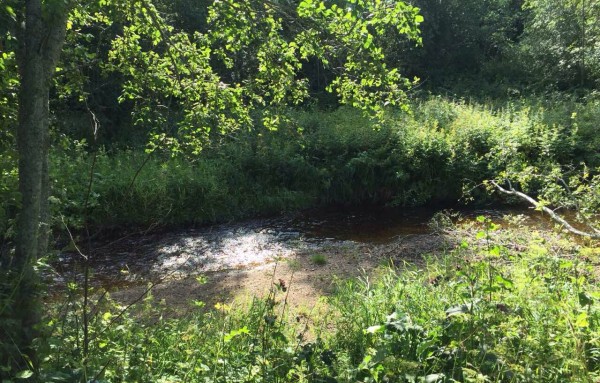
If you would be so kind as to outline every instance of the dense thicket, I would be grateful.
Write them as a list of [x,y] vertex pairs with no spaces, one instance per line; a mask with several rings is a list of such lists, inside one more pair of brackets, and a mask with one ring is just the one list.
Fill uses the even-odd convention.
[[[73,228],[81,228],[86,214],[94,227],[145,227],[159,225],[201,224],[259,215],[272,214],[311,206],[373,204],[417,206],[432,202],[453,203],[463,197],[463,192],[506,171],[515,173],[529,165],[542,174],[557,166],[571,165],[574,172],[583,162],[592,169],[600,163],[598,148],[600,144],[596,122],[600,117],[600,102],[596,100],[569,102],[532,101],[508,102],[497,108],[436,97],[412,104],[413,116],[402,113],[388,116],[388,121],[374,130],[369,119],[351,108],[341,108],[335,111],[306,111],[290,113],[294,123],[275,131],[240,131],[205,149],[201,154],[172,156],[169,150],[155,151],[152,155],[136,150],[115,150],[97,149],[95,158],[88,153],[89,146],[81,141],[74,143],[65,138],[51,153],[53,188],[52,206]],[[1,192],[3,209],[11,216],[16,210],[15,186],[17,174],[7,172]],[[484,189],[475,189],[473,194],[479,202],[488,201]],[[93,161],[95,178],[88,198],[89,172]],[[533,183],[524,189],[536,193],[540,184]],[[59,231],[64,223],[62,217],[54,222]],[[10,226],[5,217],[2,223],[4,230]]]

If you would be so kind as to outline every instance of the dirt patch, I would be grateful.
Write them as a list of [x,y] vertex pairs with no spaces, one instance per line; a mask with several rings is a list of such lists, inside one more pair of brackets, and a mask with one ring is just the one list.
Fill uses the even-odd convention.
[[[289,289],[287,300],[290,307],[299,310],[310,310],[321,297],[330,294],[334,288],[336,279],[345,279],[363,275],[372,275],[378,267],[392,262],[397,265],[407,262],[420,262],[422,255],[439,252],[451,245],[441,236],[430,234],[418,234],[399,237],[387,244],[366,244],[347,241],[336,243],[330,242],[323,246],[298,249],[276,259],[253,265],[247,265],[234,269],[189,274],[182,278],[168,279],[158,283],[152,288],[152,294],[155,300],[163,303],[168,315],[180,315],[192,310],[197,310],[194,301],[203,301],[206,307],[213,307],[217,302],[230,304],[255,297],[266,296],[274,283],[284,282]],[[113,298],[125,304],[138,300],[146,291],[148,287],[139,285],[122,288],[112,294]],[[198,282],[199,275],[204,283]]]

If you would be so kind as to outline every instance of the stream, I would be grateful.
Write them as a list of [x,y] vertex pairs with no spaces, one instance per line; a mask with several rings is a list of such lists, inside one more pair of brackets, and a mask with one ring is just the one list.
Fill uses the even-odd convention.
[[[438,209],[424,208],[370,208],[348,210],[332,209],[312,210],[271,218],[254,219],[210,226],[142,235],[138,234],[93,244],[93,251],[88,253],[92,284],[113,290],[159,281],[181,279],[191,275],[266,267],[277,260],[290,258],[300,254],[316,254],[333,249],[345,252],[358,252],[379,247],[391,246],[400,239],[410,237],[418,243],[421,238],[431,237],[431,229],[428,224]],[[470,221],[481,214],[500,222],[505,214],[522,214],[526,216],[525,224],[549,226],[548,220],[540,214],[528,209],[519,208],[467,209],[454,209],[454,220]],[[71,281],[82,282],[83,264],[81,255],[71,252],[63,252],[53,266],[56,271],[52,276],[53,284],[58,285]]]

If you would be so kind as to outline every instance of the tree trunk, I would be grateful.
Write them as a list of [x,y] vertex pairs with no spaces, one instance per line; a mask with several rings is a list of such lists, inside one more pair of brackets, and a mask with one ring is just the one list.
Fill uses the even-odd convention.
[[51,81],[64,40],[68,10],[66,2],[54,3],[51,10],[42,8],[50,6],[39,0],[25,0],[25,27],[21,35],[18,62],[20,75],[19,120],[17,131],[17,142],[19,157],[19,189],[21,196],[21,208],[17,221],[17,231],[15,241],[15,254],[11,259],[3,261],[3,266],[10,279],[9,288],[2,287],[2,298],[8,302],[0,312],[0,341],[5,347],[1,351],[0,363],[4,366],[11,366],[13,374],[18,371],[36,368],[37,362],[32,342],[38,336],[36,327],[40,319],[39,287],[34,265],[47,249],[49,220],[48,207],[49,185],[48,179],[49,115],[49,92]]

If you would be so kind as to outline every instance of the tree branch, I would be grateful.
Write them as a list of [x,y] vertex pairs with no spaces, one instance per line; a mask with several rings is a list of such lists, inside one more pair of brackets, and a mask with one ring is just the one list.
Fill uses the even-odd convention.
[[522,192],[515,190],[509,181],[510,189],[506,189],[501,186],[493,180],[489,182],[496,187],[499,191],[505,194],[510,195],[516,196],[528,202],[536,208],[546,213],[555,221],[560,224],[568,231],[574,234],[585,237],[590,238],[596,239],[600,239],[600,233],[597,233],[595,229],[591,228],[594,232],[593,233],[587,232],[577,229],[570,224],[563,218],[557,214],[551,209],[541,204],[536,200],[530,196]]

